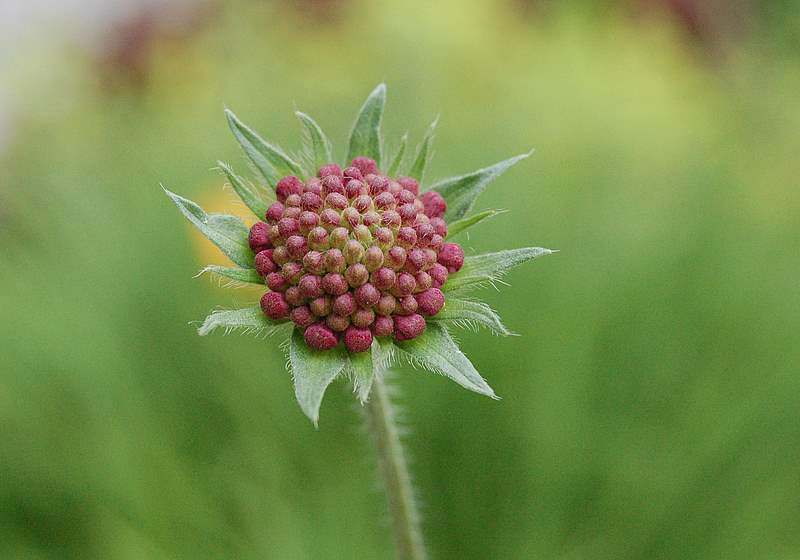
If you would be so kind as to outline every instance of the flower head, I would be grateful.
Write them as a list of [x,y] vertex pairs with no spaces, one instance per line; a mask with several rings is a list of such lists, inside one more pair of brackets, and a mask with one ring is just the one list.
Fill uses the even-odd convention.
[[259,220],[249,228],[232,215],[209,215],[191,201],[167,191],[182,213],[232,260],[238,267],[211,266],[204,269],[235,281],[262,284],[266,289],[257,307],[213,312],[198,330],[202,336],[221,326],[227,331],[239,328],[270,334],[283,332],[289,335],[289,361],[300,406],[315,423],[326,386],[343,373],[348,374],[362,403],[367,400],[374,375],[381,375],[394,358],[404,358],[431,371],[443,374],[469,389],[492,397],[496,396],[451,338],[448,329],[454,326],[483,326],[500,335],[511,334],[488,306],[465,296],[471,289],[496,282],[510,267],[553,251],[541,248],[523,248],[466,257],[464,250],[453,238],[484,220],[500,213],[493,210],[468,214],[476,198],[493,179],[530,154],[524,154],[473,172],[427,185],[424,180],[437,121],[430,126],[405,174],[399,172],[405,153],[405,136],[391,161],[384,164],[381,125],[386,89],[382,83],[369,95],[354,124],[344,167],[333,161],[330,142],[315,121],[303,113],[296,113],[306,131],[307,145],[297,160],[247,127],[231,111],[225,111],[232,131],[260,175],[257,185],[247,181],[222,162],[219,166],[236,192]]

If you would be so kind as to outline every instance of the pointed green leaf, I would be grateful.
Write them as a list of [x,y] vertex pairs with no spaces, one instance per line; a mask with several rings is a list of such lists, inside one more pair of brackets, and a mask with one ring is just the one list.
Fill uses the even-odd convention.
[[389,366],[391,359],[393,345],[391,339],[382,339],[374,338],[369,352],[362,352],[349,355],[351,373],[353,378],[354,388],[360,401],[363,405],[368,399],[374,378],[383,374]]
[[225,112],[230,128],[246,154],[266,180],[269,185],[274,188],[278,181],[284,176],[290,175],[303,176],[302,167],[288,156],[280,147],[264,140],[254,131],[242,123],[234,113],[226,108]]
[[432,372],[439,373],[448,377],[460,385],[468,389],[493,398],[498,398],[492,389],[479,374],[469,360],[461,351],[444,327],[439,324],[430,322],[424,334],[412,340],[396,343],[408,360],[414,364],[418,364]]
[[485,303],[461,298],[450,295],[446,299],[445,305],[438,314],[430,318],[430,321],[450,323],[463,327],[480,326],[486,327],[495,334],[503,336],[515,335],[505,327],[497,313]]
[[217,310],[212,312],[198,329],[198,334],[204,336],[209,334],[218,328],[223,328],[226,334],[236,330],[242,329],[244,333],[264,334],[269,336],[291,324],[287,322],[281,323],[275,323],[266,317],[258,305],[254,307],[231,310]]
[[202,269],[198,275],[209,272],[228,278],[237,282],[257,284],[264,284],[264,280],[255,269],[231,267],[227,267],[216,265],[208,265]]
[[319,410],[324,393],[328,386],[343,370],[347,362],[347,353],[341,345],[331,350],[321,351],[311,350],[306,344],[300,329],[294,329],[291,339],[289,351],[289,361],[294,381],[296,397],[302,410],[316,426],[318,424]]
[[515,164],[531,155],[531,152],[513,157],[486,168],[480,169],[471,173],[456,177],[445,179],[431,186],[431,190],[439,192],[447,200],[448,208],[444,219],[449,222],[463,217],[469,210],[477,198],[490,183]]
[[314,175],[314,172],[321,167],[333,161],[331,142],[322,130],[320,126],[308,115],[298,110],[295,114],[300,121],[304,128],[304,134],[306,135],[308,143],[309,159],[313,167],[310,171],[310,175]]
[[391,163],[387,170],[386,175],[390,177],[396,177],[406,151],[408,140],[408,133],[406,133],[401,137],[399,146]]
[[487,284],[491,284],[500,280],[509,269],[528,260],[557,252],[549,249],[537,247],[532,247],[508,250],[487,254],[466,257],[463,266],[460,271],[450,275],[442,290],[448,292],[452,292],[472,289]]
[[432,156],[432,146],[435,134],[436,127],[438,123],[438,116],[429,127],[417,151],[415,159],[409,172],[409,176],[417,179],[421,185],[424,177],[425,170]]
[[471,227],[486,219],[493,217],[506,212],[506,210],[486,210],[448,224],[447,231],[447,238],[449,239],[454,237]]
[[164,190],[188,220],[209,239],[219,247],[232,261],[240,266],[247,268],[253,264],[253,253],[249,247],[248,240],[249,231],[245,224],[238,217],[220,214],[207,214],[199,205],[164,188]]
[[381,167],[382,151],[381,124],[386,98],[386,86],[382,82],[370,94],[361,108],[351,131],[347,159],[347,163],[357,156],[364,156],[374,159]]
[[223,162],[219,161],[218,166],[223,172],[227,178],[231,186],[244,203],[259,219],[263,220],[268,207],[267,203],[257,188],[248,184],[239,176],[234,172],[230,166]]

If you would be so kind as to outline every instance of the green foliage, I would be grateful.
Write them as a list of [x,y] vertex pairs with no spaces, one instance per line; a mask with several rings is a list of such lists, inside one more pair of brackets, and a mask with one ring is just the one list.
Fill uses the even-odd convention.
[[445,292],[462,292],[479,287],[499,282],[508,270],[529,260],[554,253],[553,250],[537,247],[506,250],[488,254],[469,256],[465,258],[463,267],[458,272],[451,274],[442,289]]
[[217,310],[212,312],[198,329],[199,336],[206,336],[221,327],[227,333],[240,330],[244,333],[270,336],[287,327],[288,323],[275,323],[266,318],[258,305],[254,307],[231,310]]
[[274,195],[268,199],[264,190],[246,183],[244,179],[234,173],[231,167],[225,163],[220,161],[217,166],[222,170],[231,186],[240,198],[245,204],[259,219],[263,220],[268,207],[267,200],[274,201]]
[[481,326],[489,329],[495,334],[503,336],[509,336],[514,334],[505,327],[497,313],[486,304],[482,302],[461,298],[452,293],[446,300],[444,308],[435,316],[430,319],[437,322],[451,323],[463,327]]
[[432,156],[432,146],[438,121],[438,116],[431,124],[417,150],[416,156],[409,171],[408,175],[418,180],[421,186],[424,178],[425,171]]
[[292,334],[289,346],[289,362],[290,370],[294,380],[296,398],[302,410],[314,424],[318,425],[319,410],[324,394],[328,386],[342,371],[346,365],[349,358],[346,351],[341,344],[332,350],[322,351],[312,350],[306,345],[301,330],[294,328]]
[[456,236],[486,219],[505,213],[505,210],[486,210],[453,222],[448,224],[447,239],[450,239]]
[[308,115],[298,110],[295,114],[303,126],[305,138],[304,145],[306,153],[307,165],[309,168],[308,176],[313,176],[316,170],[326,164],[333,162],[332,149],[331,142],[317,123]]
[[255,269],[247,268],[226,267],[218,265],[208,265],[202,269],[198,275],[208,272],[222,276],[237,282],[264,285],[264,280]]
[[232,111],[225,109],[225,114],[232,132],[246,154],[267,182],[273,189],[281,178],[288,175],[305,176],[302,167],[285,153],[281,148],[262,139],[257,133],[240,121]]
[[380,168],[382,160],[382,145],[381,126],[386,99],[386,85],[382,83],[377,86],[370,94],[361,108],[351,131],[347,158],[347,162],[358,156],[364,156],[374,159]]
[[444,218],[448,221],[457,220],[465,215],[470,210],[477,198],[491,182],[497,178],[514,165],[530,156],[533,151],[507,159],[488,167],[463,175],[442,180],[432,185],[430,189],[438,192],[447,200],[448,208]]
[[361,403],[365,403],[369,398],[371,388],[375,377],[383,375],[390,365],[394,347],[391,339],[382,339],[374,338],[370,351],[353,354],[349,354],[349,366],[355,391]]
[[391,162],[386,173],[389,177],[397,177],[398,172],[404,157],[408,142],[408,133],[406,133],[401,137],[399,145]]
[[238,217],[220,214],[208,214],[198,205],[190,200],[164,189],[166,193],[174,202],[181,212],[196,228],[215,244],[235,263],[243,267],[249,267],[253,260],[253,254],[248,245],[248,238],[249,230]]

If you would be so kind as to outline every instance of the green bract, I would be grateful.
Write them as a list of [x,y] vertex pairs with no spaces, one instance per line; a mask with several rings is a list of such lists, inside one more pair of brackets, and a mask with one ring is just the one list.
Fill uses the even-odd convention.
[[[450,274],[441,290],[446,294],[445,305],[438,314],[430,317],[424,335],[402,342],[386,337],[375,337],[369,351],[352,354],[341,344],[330,351],[311,350],[305,343],[302,330],[289,321],[273,321],[267,318],[259,307],[213,311],[198,329],[199,335],[206,335],[218,328],[228,332],[235,330],[267,335],[278,335],[285,340],[297,399],[304,413],[316,424],[322,399],[329,384],[339,377],[349,377],[360,402],[368,401],[375,376],[382,376],[395,360],[403,359],[421,368],[446,376],[467,389],[495,398],[494,392],[460,349],[447,330],[452,327],[472,328],[485,327],[495,335],[512,335],[495,312],[486,304],[466,296],[470,290],[498,282],[509,269],[526,261],[555,252],[549,249],[530,247],[466,257],[462,269]],[[219,162],[219,166],[233,190],[261,221],[275,197],[275,187],[282,177],[292,174],[305,181],[317,168],[333,162],[331,143],[319,125],[306,113],[296,112],[303,128],[304,146],[296,160],[280,147],[265,140],[226,109],[225,114],[234,135],[260,176],[251,182],[237,175],[229,165]],[[431,156],[438,118],[428,128],[409,165],[403,167],[408,135],[401,138],[390,160],[383,161],[384,143],[381,128],[387,88],[381,83],[370,94],[357,115],[349,138],[346,163],[356,157],[368,157],[385,166],[391,176],[401,171],[422,183]],[[168,195],[192,224],[219,247],[236,266],[207,265],[201,272],[212,272],[228,283],[265,283],[255,268],[253,252],[248,242],[249,229],[238,217],[206,213],[196,203],[165,190]],[[519,161],[528,157],[527,153],[476,171],[436,182],[427,189],[439,192],[447,204],[448,237],[453,237],[486,219],[498,215],[502,211],[490,210],[468,214],[479,194],[494,180]]]

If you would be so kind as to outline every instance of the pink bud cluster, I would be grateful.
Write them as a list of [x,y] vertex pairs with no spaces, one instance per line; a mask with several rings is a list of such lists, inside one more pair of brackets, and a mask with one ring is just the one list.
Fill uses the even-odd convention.
[[255,254],[255,267],[270,290],[261,299],[262,310],[272,320],[291,319],[303,332],[308,347],[323,350],[334,348],[341,338],[350,352],[368,351],[375,336],[393,336],[398,340],[410,340],[422,334],[426,326],[425,317],[436,315],[445,303],[441,288],[449,275],[463,266],[464,252],[458,244],[444,242],[448,228],[443,218],[448,205],[439,193],[430,191],[420,195],[418,181],[409,177],[390,178],[380,174],[374,160],[358,156],[344,171],[334,163],[319,168],[318,176],[304,182],[293,176],[283,177],[276,186],[277,201],[266,212],[265,221],[256,223],[250,230],[249,243]]

